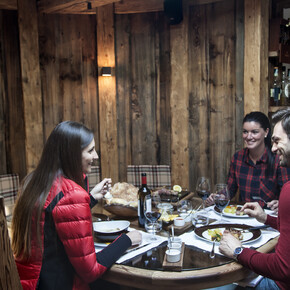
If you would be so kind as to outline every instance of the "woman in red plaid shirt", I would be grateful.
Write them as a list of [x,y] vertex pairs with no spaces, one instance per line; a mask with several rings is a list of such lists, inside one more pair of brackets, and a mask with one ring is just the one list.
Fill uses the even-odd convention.
[[[279,158],[271,152],[271,126],[268,117],[262,112],[255,111],[246,115],[243,120],[243,137],[246,147],[235,153],[232,158],[227,181],[231,197],[232,199],[239,189],[239,200],[242,202],[248,202],[253,201],[252,196],[259,196],[268,203],[259,200],[260,205],[263,207],[267,207],[273,210],[277,211],[279,195],[282,185],[290,179],[290,170],[279,166]],[[213,193],[207,200],[207,205],[211,205],[213,202]]]

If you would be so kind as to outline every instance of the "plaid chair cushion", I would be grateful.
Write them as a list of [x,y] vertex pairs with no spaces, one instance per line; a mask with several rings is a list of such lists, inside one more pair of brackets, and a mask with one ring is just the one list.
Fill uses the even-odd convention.
[[100,182],[100,167],[98,166],[92,166],[91,173],[87,174],[88,179],[89,183],[89,188],[91,189],[97,184]]
[[165,186],[171,186],[171,175],[170,166],[166,165],[128,165],[127,168],[127,182],[137,187],[141,187],[142,183],[141,177],[141,173],[146,173],[147,175],[147,183],[148,187],[153,189],[154,188]]
[[16,200],[18,190],[19,186],[19,176],[16,174],[7,174],[5,175],[0,175],[0,196],[1,194],[4,198],[4,203],[9,204],[14,204]]

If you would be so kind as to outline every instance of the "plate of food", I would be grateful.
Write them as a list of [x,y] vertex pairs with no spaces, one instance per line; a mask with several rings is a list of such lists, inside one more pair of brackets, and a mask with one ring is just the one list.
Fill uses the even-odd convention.
[[109,212],[117,216],[124,217],[134,217],[138,216],[137,208],[138,206],[138,188],[129,183],[123,182],[117,182],[112,188],[109,194],[105,194],[105,200],[104,209]]
[[[233,218],[249,218],[249,216],[242,211],[241,212],[242,205],[228,205],[227,207],[223,209],[223,216]],[[220,209],[217,209],[219,208],[215,206],[214,209],[219,215],[220,213]]]
[[160,187],[153,190],[152,193],[153,196],[160,196],[161,201],[164,202],[175,203],[184,198],[190,193],[187,189],[182,189],[179,185],[179,187],[178,191],[170,188],[171,187],[167,187],[163,186],[165,187]]
[[108,221],[94,222],[93,225],[94,233],[97,239],[104,241],[112,241],[116,239],[119,235],[123,233],[127,233],[128,228],[130,224],[130,222],[125,220],[120,220],[116,221]]
[[229,232],[243,243],[247,243],[252,242],[260,238],[261,236],[261,230],[259,229],[255,229],[251,230],[251,226],[240,224],[217,224],[213,225],[203,226],[195,229],[195,234],[200,238],[207,241],[211,241],[216,240],[218,243],[221,239],[225,230],[228,230]]

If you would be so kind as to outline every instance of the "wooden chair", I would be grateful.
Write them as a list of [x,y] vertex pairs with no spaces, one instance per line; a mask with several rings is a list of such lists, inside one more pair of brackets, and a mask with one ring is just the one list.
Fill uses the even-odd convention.
[[88,179],[89,183],[89,188],[91,189],[97,184],[101,181],[100,172],[100,167],[98,166],[92,166],[92,168],[91,172],[87,174]]
[[171,173],[170,166],[168,165],[128,165],[127,168],[127,182],[132,184],[137,187],[140,187],[142,182],[141,177],[141,173],[146,173],[147,175],[147,183],[148,187],[153,189],[154,188],[165,186],[171,186]]
[[16,200],[19,186],[19,178],[18,174],[13,173],[11,174],[0,175],[0,195],[3,196],[5,204],[14,204]]
[[0,288],[7,290],[22,289],[16,265],[12,251],[10,241],[6,219],[4,207],[4,197],[0,195],[0,251],[1,255],[0,262]]

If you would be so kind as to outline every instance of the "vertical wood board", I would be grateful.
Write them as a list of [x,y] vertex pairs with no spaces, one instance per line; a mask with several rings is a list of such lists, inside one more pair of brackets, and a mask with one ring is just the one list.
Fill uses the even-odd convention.
[[36,168],[43,146],[43,126],[42,109],[41,86],[39,60],[38,29],[36,3],[28,0],[27,0],[18,1],[18,19],[19,27],[20,49],[21,63],[22,85],[24,104],[24,114],[26,143],[26,153],[27,171],[29,172]]
[[[98,76],[99,102],[99,113],[100,135],[100,150],[101,154],[100,158],[102,174],[102,177],[112,177],[113,182],[117,182],[119,175],[117,137],[117,124],[116,101],[116,81],[115,77],[108,77]],[[97,41],[98,65],[99,67],[108,66],[115,68],[115,49],[114,28],[113,5],[108,5],[97,9]]]
[[130,18],[126,15],[116,15],[116,26],[115,24],[116,32],[116,72],[117,94],[117,117],[118,139],[119,163],[119,181],[127,181],[127,165],[132,165],[131,146],[132,142],[131,125],[131,80],[130,43],[130,33],[129,29],[130,25]]
[[156,84],[155,49],[155,32],[153,24],[154,22],[154,14],[137,14],[131,16],[132,21],[131,26],[132,74],[132,106],[131,110],[132,114],[132,160],[133,164],[155,164],[157,155],[156,116],[156,98],[157,88]]
[[171,64],[172,68],[171,75],[171,94],[170,98],[171,112],[171,158],[172,184],[179,184],[184,187],[188,187],[189,181],[189,158],[188,147],[188,120],[189,114],[188,109],[189,102],[188,81],[187,74],[183,72],[188,70],[188,29],[187,25],[188,17],[188,10],[184,5],[183,10],[183,20],[180,24],[172,26],[170,30],[171,52]]

